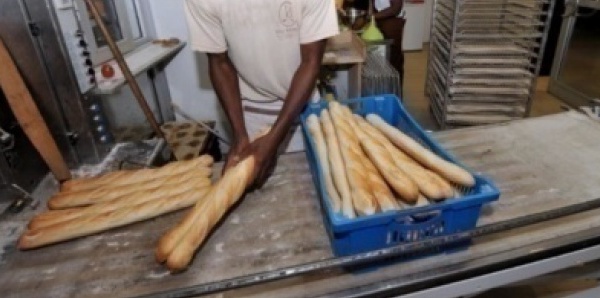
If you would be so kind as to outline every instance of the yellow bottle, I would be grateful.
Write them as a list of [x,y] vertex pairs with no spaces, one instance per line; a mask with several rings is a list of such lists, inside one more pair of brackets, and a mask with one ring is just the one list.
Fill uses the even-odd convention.
[[366,41],[380,41],[384,39],[384,37],[380,30],[377,28],[374,17],[372,15],[370,22],[367,27],[363,32],[361,36],[362,39]]

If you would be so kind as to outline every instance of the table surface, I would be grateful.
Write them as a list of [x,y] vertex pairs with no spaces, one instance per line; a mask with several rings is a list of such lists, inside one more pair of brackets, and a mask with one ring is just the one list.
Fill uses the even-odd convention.
[[[154,261],[153,252],[157,238],[180,220],[183,211],[96,235],[27,252],[17,251],[14,243],[33,214],[41,212],[41,208],[0,220],[0,287],[4,297],[25,297],[134,296],[191,286],[333,257],[323,225],[319,206],[304,153],[281,156],[275,172],[264,188],[249,194],[222,222],[196,256],[189,270],[181,274],[171,276],[165,268]],[[600,124],[575,111],[492,126],[470,128],[434,133],[437,140],[468,166],[493,178],[502,192],[501,200],[484,208],[479,225],[501,222],[534,213],[568,206],[600,197],[600,170],[600,153]],[[600,226],[600,212],[591,211],[551,222],[479,238],[468,249],[395,264],[359,274],[350,274],[340,269],[306,275],[277,282],[226,292],[224,296],[288,297],[326,295],[367,286],[403,277],[407,282],[443,270],[453,270],[466,261],[477,260],[547,240],[560,238]],[[57,188],[52,180],[46,180],[35,195],[48,198]]]

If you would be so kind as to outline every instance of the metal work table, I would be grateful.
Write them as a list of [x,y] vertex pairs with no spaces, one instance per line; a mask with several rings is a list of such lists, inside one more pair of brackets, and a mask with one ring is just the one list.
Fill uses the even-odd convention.
[[[105,296],[118,297],[156,294],[173,295],[194,294],[200,285],[330,258],[332,254],[324,228],[315,191],[303,153],[281,156],[275,173],[264,188],[248,195],[226,218],[198,253],[189,270],[182,274],[170,275],[165,268],[154,261],[153,252],[158,237],[177,222],[183,213],[176,213],[108,232],[32,251],[20,252],[13,245],[30,217],[41,210],[34,210],[0,220],[0,232],[4,248],[0,252],[0,290],[4,297],[54,297]],[[579,214],[475,238],[472,245],[463,250],[400,262],[354,274],[335,268],[221,293],[219,297],[239,297],[356,296],[379,293],[391,294],[408,293],[414,297],[438,297],[439,293],[457,296],[550,272],[600,258],[600,233],[596,232],[600,225],[600,210],[591,210]],[[512,220],[540,212],[558,209],[597,199],[600,195],[600,124],[575,111],[499,125],[461,129],[436,133],[437,139],[469,167],[493,177],[502,192],[500,200],[484,209],[478,225],[484,226]],[[51,181],[45,181],[37,195],[48,197],[57,187]]]

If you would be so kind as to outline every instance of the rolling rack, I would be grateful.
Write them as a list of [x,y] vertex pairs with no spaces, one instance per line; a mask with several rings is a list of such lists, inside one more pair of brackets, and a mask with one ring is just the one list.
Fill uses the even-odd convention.
[[434,6],[426,86],[426,92],[430,98],[432,111],[440,127],[497,123],[526,117],[529,113],[546,41],[552,12],[554,5],[554,0],[436,0]]

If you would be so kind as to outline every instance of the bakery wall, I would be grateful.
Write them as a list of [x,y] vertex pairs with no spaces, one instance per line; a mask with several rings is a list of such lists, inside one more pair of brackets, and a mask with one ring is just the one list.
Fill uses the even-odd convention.
[[[220,107],[214,91],[210,83],[206,55],[193,52],[188,45],[168,64],[165,70],[171,95],[172,101],[197,120],[217,120],[217,130],[229,136],[226,119]],[[147,0],[151,6],[151,15],[156,31],[156,36],[162,38],[176,37],[184,41],[188,41],[188,32],[184,14],[184,0]],[[183,119],[178,115],[176,119]]]

